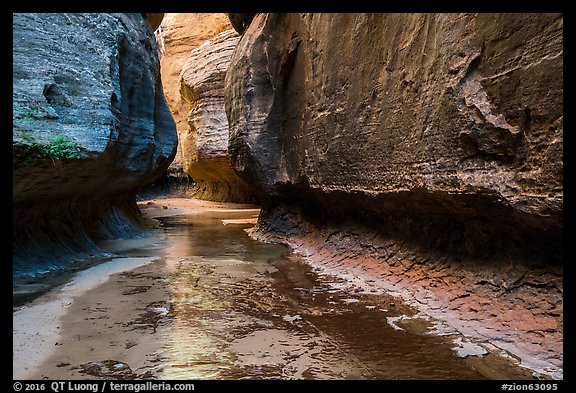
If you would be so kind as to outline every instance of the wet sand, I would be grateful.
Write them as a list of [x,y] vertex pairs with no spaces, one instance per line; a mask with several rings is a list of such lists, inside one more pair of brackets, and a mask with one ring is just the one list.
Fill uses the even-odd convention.
[[515,360],[453,334],[442,336],[429,333],[434,323],[391,296],[368,292],[341,278],[321,275],[282,246],[260,243],[250,239],[244,231],[255,222],[258,212],[254,207],[179,199],[160,199],[140,204],[146,215],[160,219],[162,225],[153,236],[135,241],[108,242],[105,246],[119,254],[119,258],[82,272],[69,285],[57,288],[14,313],[14,379],[76,379],[95,378],[128,379],[485,379],[531,379],[531,371],[517,366]]
[[[53,290],[46,295],[19,309],[13,315],[13,379],[37,379],[33,376],[36,369],[52,355],[60,356],[58,348],[61,344],[61,327],[65,317],[75,315],[78,304],[84,301],[94,303],[94,299],[85,295],[96,287],[98,294],[105,285],[111,275],[126,271],[132,270],[144,264],[150,263],[154,258],[147,257],[133,258],[117,258],[107,263],[90,268],[80,273],[68,284]],[[66,333],[76,335],[75,330]],[[83,325],[78,328],[83,329]]]

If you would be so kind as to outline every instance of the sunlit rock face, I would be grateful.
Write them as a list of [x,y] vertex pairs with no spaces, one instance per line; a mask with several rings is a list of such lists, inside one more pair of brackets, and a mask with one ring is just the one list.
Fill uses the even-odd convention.
[[254,195],[245,182],[238,177],[232,168],[228,154],[228,125],[224,105],[224,79],[232,53],[239,39],[235,30],[231,29],[223,32],[191,51],[190,55],[182,70],[180,81],[180,94],[183,100],[189,103],[191,109],[188,115],[188,130],[180,135],[184,172],[195,180],[194,196],[203,199],[236,202],[254,201]]
[[[191,50],[201,45],[221,32],[230,28],[230,24],[225,14],[209,13],[166,13],[159,28],[155,32],[160,51],[160,69],[165,96],[177,127],[179,137],[188,131],[188,124],[187,119],[190,108],[189,103],[183,100],[180,95],[179,81],[182,69],[188,58]],[[185,191],[192,184],[188,181],[188,177],[183,171],[183,161],[180,143],[177,149],[177,153],[172,163],[168,169],[168,176],[173,183],[182,182],[181,186]]]
[[[393,279],[412,277],[415,283],[431,270],[459,278],[448,284],[433,279],[445,309],[458,288],[488,299],[508,299],[506,305],[530,310],[522,318],[524,325],[508,321],[525,334],[518,342],[543,344],[516,352],[561,364],[562,303],[561,299],[563,208],[563,15],[556,14],[289,14],[257,14],[243,33],[226,75],[225,101],[230,130],[229,150],[233,167],[265,203],[258,227],[271,238],[321,253],[323,261],[345,266],[371,266],[367,271],[395,271]],[[493,303],[476,308],[476,317],[504,328]],[[547,344],[530,333],[539,322],[543,326],[553,326],[544,334]],[[455,313],[465,312],[450,303]]]
[[139,214],[135,204],[135,195],[139,188],[153,181],[166,170],[175,155],[177,143],[176,128],[164,96],[160,76],[158,49],[152,28],[141,14],[13,14],[13,204],[14,264],[15,274],[31,274],[63,267],[66,263],[103,253],[94,243],[98,239],[136,234]]
[[176,158],[168,170],[169,192],[207,200],[235,202],[251,202],[255,200],[254,195],[244,182],[236,175],[231,166],[227,151],[228,137],[228,126],[223,103],[224,76],[234,47],[238,40],[238,34],[234,33],[226,14],[166,14],[160,28],[156,33],[162,51],[161,62],[161,69],[166,97],[176,122],[180,141]]

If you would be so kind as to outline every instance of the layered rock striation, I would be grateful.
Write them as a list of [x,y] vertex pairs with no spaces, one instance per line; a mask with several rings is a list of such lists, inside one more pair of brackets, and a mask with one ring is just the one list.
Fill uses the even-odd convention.
[[179,139],[178,152],[163,181],[164,189],[171,194],[216,201],[237,202],[255,202],[254,195],[246,184],[233,172],[227,152],[228,127],[223,100],[224,76],[233,49],[238,40],[238,35],[234,33],[226,14],[210,13],[179,13],[166,15],[156,34],[161,50],[161,71],[166,97],[177,126]]
[[234,53],[226,77],[226,109],[230,127],[229,151],[234,169],[257,192],[264,204],[256,235],[266,239],[287,242],[302,251],[318,264],[365,276],[466,335],[508,350],[534,369],[561,375],[562,362],[563,100],[563,16],[556,14],[257,14],[244,33]]
[[[187,118],[190,111],[190,106],[188,102],[184,101],[180,95],[180,75],[192,49],[201,45],[221,32],[230,28],[230,24],[225,14],[209,13],[166,13],[159,28],[156,32],[157,41],[161,52],[160,60],[161,68],[160,68],[165,96],[176,124],[179,137],[188,131],[188,125]],[[181,144],[179,143],[176,156],[168,169],[166,178],[170,193],[188,195],[193,192],[193,182],[184,171]]]
[[95,243],[100,239],[129,236],[137,233],[140,216],[135,201],[136,192],[164,172],[174,157],[178,140],[175,125],[163,94],[159,68],[158,47],[151,27],[141,14],[13,14],[13,263],[15,276],[33,275],[63,268],[86,257],[106,255]]
[[188,59],[182,70],[180,78],[180,97],[191,106],[188,118],[188,129],[180,135],[181,149],[184,170],[195,182],[193,195],[201,199],[232,202],[255,202],[254,195],[245,182],[238,177],[232,168],[228,154],[228,124],[224,104],[224,79],[232,53],[239,39],[238,35],[232,28],[221,33],[191,51]]

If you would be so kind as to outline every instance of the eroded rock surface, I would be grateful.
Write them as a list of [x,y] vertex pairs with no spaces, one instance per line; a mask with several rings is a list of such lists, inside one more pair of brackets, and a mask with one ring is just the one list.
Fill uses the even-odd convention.
[[[181,71],[189,56],[190,51],[221,32],[230,28],[230,24],[225,14],[211,13],[166,13],[160,27],[156,32],[157,41],[161,51],[160,69],[165,96],[175,121],[179,136],[187,132],[188,128],[187,118],[190,111],[190,105],[180,97],[179,84]],[[191,187],[191,183],[183,170],[183,162],[181,150],[181,144],[178,144],[177,153],[167,173],[174,190],[189,194]]]
[[151,182],[167,169],[174,156],[177,144],[177,136],[174,122],[164,97],[159,70],[158,48],[151,28],[140,14],[13,14],[13,199],[14,275],[32,275],[62,268],[68,263],[89,257],[106,254],[94,243],[99,239],[132,235],[136,233],[140,215],[135,202],[135,195],[139,188]]
[[228,126],[223,101],[224,75],[238,37],[234,32],[226,14],[179,13],[166,15],[156,35],[162,51],[161,70],[166,97],[178,128],[179,142],[177,154],[167,173],[166,186],[171,194],[216,201],[247,202],[254,202],[254,195],[244,182],[233,172],[227,152],[228,136]]
[[384,279],[382,285],[400,284],[423,310],[450,309],[450,316],[436,316],[470,336],[489,341],[515,354],[536,368],[562,374],[562,333],[563,127],[563,15],[554,14],[258,14],[254,18],[236,48],[226,76],[226,109],[230,126],[230,154],[235,171],[256,190],[265,205],[259,222],[260,236],[290,243],[320,263],[369,272]]
[[239,39],[238,35],[232,28],[223,32],[191,51],[190,55],[182,70],[180,81],[180,94],[183,100],[189,103],[191,109],[188,115],[188,130],[180,135],[184,171],[196,182],[193,195],[201,199],[236,202],[245,202],[254,201],[253,193],[243,180],[238,177],[232,168],[228,154],[228,125],[224,104],[224,78],[233,51]]

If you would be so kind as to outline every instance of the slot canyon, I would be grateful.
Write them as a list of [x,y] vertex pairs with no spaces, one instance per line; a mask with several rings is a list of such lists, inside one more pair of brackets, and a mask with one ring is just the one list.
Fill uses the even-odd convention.
[[385,380],[563,380],[563,14],[537,13],[14,13],[13,18],[13,380],[97,379],[102,380],[296,379]]

